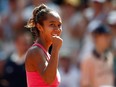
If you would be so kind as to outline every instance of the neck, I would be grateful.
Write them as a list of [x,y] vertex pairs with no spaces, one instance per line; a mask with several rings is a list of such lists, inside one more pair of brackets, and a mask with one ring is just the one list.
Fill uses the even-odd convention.
[[52,45],[50,43],[40,38],[41,39],[37,39],[36,42],[37,43],[41,44],[45,49],[47,51],[50,49],[48,48]]

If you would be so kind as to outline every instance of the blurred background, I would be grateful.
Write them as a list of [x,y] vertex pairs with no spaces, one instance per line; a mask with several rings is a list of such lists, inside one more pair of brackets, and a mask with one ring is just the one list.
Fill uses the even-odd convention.
[[29,30],[24,27],[26,24],[28,20],[32,15],[32,12],[35,6],[37,6],[42,3],[46,4],[47,6],[56,11],[59,13],[62,19],[63,23],[63,32],[61,36],[63,39],[63,45],[60,51],[59,66],[59,70],[61,74],[62,79],[61,82],[60,87],[81,87],[80,85],[81,73],[80,65],[82,61],[82,60],[91,50],[93,48],[93,44],[91,40],[90,32],[94,23],[93,23],[95,20],[99,20],[100,22],[105,24],[110,27],[111,31],[113,32],[112,35],[113,36],[111,49],[114,56],[115,58],[116,56],[116,5],[116,0],[0,0],[0,87],[27,87],[26,84],[25,67],[24,69],[25,54],[28,49],[33,43],[33,38]]

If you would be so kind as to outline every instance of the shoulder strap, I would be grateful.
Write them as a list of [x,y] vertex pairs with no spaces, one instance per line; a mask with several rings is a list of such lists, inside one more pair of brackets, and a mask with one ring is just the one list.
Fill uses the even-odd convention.
[[49,54],[42,45],[38,43],[35,43],[31,46],[36,46],[41,48],[46,55],[47,57],[47,61],[49,61],[50,57],[49,59]]

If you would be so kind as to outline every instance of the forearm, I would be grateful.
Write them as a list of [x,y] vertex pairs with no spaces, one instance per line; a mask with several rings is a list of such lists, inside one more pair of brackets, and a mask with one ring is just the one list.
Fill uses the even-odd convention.
[[44,69],[43,74],[44,79],[49,82],[50,81],[51,82],[55,80],[57,71],[58,63],[59,50],[58,50],[53,47],[51,54],[51,57],[49,61],[48,66]]

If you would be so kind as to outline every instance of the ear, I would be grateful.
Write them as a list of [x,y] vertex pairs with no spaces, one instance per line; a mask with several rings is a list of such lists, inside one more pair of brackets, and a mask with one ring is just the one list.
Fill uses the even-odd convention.
[[43,27],[38,23],[37,22],[37,27],[40,32],[43,31]]

